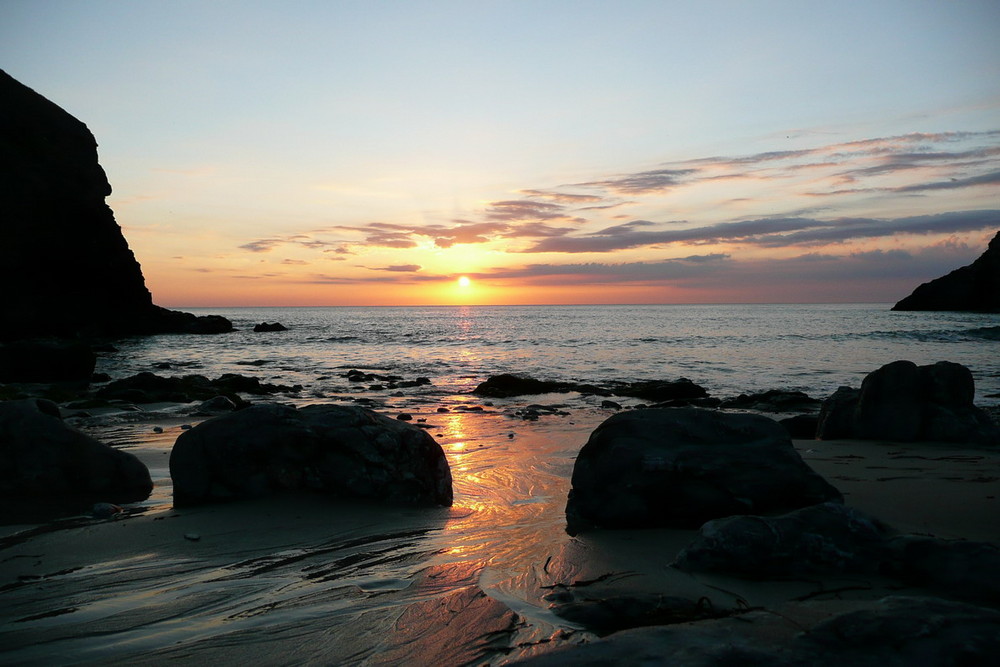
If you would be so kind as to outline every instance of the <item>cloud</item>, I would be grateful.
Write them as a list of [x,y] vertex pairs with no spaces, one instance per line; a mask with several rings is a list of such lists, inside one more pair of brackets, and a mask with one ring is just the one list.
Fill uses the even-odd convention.
[[516,221],[539,220],[567,219],[565,212],[565,206],[550,202],[542,202],[530,200],[505,200],[490,202],[486,212],[486,219],[496,221]]
[[475,275],[480,279],[492,279],[517,280],[531,284],[598,283],[653,283],[676,280],[713,271],[714,267],[731,259],[729,254],[716,253],[707,255],[695,255],[686,257],[647,262],[605,263],[531,264],[516,268],[496,269]]
[[423,268],[419,265],[413,264],[406,264],[404,265],[393,265],[382,267],[364,267],[371,270],[378,271],[396,272],[405,273],[411,273],[419,271]]
[[546,191],[532,189],[530,190],[521,190],[519,193],[531,197],[538,197],[550,199],[565,204],[595,203],[603,201],[603,197],[589,194],[577,194]]
[[585,182],[577,185],[588,187],[597,187],[628,194],[644,194],[663,191],[674,187],[685,181],[687,177],[697,174],[699,170],[691,168],[669,168],[648,171],[644,171],[603,180]]
[[286,265],[307,265],[310,263],[302,260],[292,259],[285,259],[281,261],[281,264]]
[[642,228],[679,223],[652,223],[648,221],[634,221],[585,235],[567,236],[542,239],[524,252],[546,252],[572,253],[589,252],[603,253],[632,248],[658,246],[672,243],[709,244],[737,242],[764,247],[776,247],[846,242],[852,240],[895,236],[901,234],[944,234],[1000,228],[1000,210],[966,211],[891,219],[845,218],[829,220],[802,217],[788,218],[766,218],[722,223],[684,229],[661,229],[649,232]]
[[893,191],[898,192],[912,192],[934,190],[953,189],[986,185],[996,185],[1000,184],[1000,171],[995,171],[989,173],[977,176],[959,179],[955,178],[949,180],[894,188]]
[[267,252],[279,245],[286,242],[284,239],[263,239],[246,243],[238,247],[252,252]]

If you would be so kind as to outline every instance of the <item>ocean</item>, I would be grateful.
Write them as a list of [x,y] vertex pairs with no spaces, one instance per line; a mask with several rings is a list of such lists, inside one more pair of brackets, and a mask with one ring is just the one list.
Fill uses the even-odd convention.
[[[967,365],[976,379],[977,404],[992,404],[1000,390],[1000,315],[945,312],[892,312],[889,304],[757,304],[751,305],[465,306],[403,307],[242,308],[186,309],[199,314],[221,314],[232,320],[237,330],[231,334],[191,336],[165,335],[124,339],[100,358],[97,370],[116,378],[147,370],[164,375],[241,373],[272,382],[303,385],[300,400],[310,402],[361,390],[343,377],[348,369],[431,380],[432,384],[406,394],[445,398],[465,395],[493,374],[515,372],[547,380],[588,382],[691,379],[719,399],[776,388],[802,391],[821,399],[843,385],[858,386],[866,374],[887,363],[904,358],[922,364],[946,360]],[[254,334],[253,325],[262,321],[283,323],[289,331]]]

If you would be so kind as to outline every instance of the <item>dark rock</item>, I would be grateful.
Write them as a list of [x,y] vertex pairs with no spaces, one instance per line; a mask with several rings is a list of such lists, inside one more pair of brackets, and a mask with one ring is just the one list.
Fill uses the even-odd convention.
[[6,513],[49,504],[61,507],[74,507],[79,511],[90,507],[96,502],[123,503],[141,501],[148,497],[153,487],[148,469],[134,455],[108,446],[68,426],[60,419],[58,406],[45,400],[29,399],[0,403],[0,508]]
[[601,403],[601,407],[607,409],[622,410],[622,405],[614,401],[608,400],[603,400]]
[[707,522],[702,526],[696,539],[678,554],[674,567],[691,572],[717,572],[754,579],[768,579],[817,574],[878,574],[895,578],[909,585],[935,591],[942,595],[970,602],[1000,605],[1000,547],[987,542],[948,540],[923,535],[900,535],[877,519],[852,508],[834,503],[825,503],[778,516],[734,516]]
[[96,356],[90,347],[83,343],[57,340],[22,340],[0,345],[0,382],[36,382],[40,383],[70,381],[87,383],[91,380],[96,362]]
[[287,327],[277,322],[271,323],[263,322],[255,325],[253,329],[254,332],[274,332],[287,331]]
[[567,508],[567,530],[571,535],[591,528],[697,527],[709,519],[753,512],[776,512],[841,499],[840,493],[806,465],[794,449],[785,429],[773,420],[757,415],[723,413],[692,408],[673,408],[623,412],[610,417],[593,432],[576,459]]
[[953,667],[963,665],[987,667],[996,664],[996,656],[1000,654],[1000,611],[934,598],[892,596],[877,601],[864,608],[840,613],[786,639],[789,610],[780,615],[770,611],[755,611],[732,618],[689,624],[630,629],[599,640],[546,653],[514,664],[542,667],[625,665],[668,665],[675,667],[855,667]]
[[179,436],[169,458],[176,505],[187,505],[263,496],[286,490],[313,490],[336,496],[423,505],[450,505],[452,501],[451,474],[443,451],[430,435],[416,427],[356,406],[312,405],[299,409],[277,404],[259,404],[230,414],[210,419]]
[[962,442],[984,444],[1000,444],[1000,430],[985,412],[973,404],[974,382],[971,372],[964,366],[950,362],[939,362],[932,365],[920,366],[908,361],[895,361],[867,375],[859,391],[843,387],[822,404],[816,436],[821,439],[853,438],[902,442],[921,441]]
[[601,395],[607,395],[607,391],[592,385],[578,384],[567,382],[538,380],[527,376],[514,374],[500,374],[489,378],[474,389],[472,393],[493,398],[507,398],[525,395],[533,395],[549,393],[564,393],[576,391]]
[[178,377],[162,377],[149,372],[142,372],[131,377],[113,381],[97,391],[97,397],[109,400],[121,400],[137,403],[170,402],[187,402],[212,399],[221,395],[226,397],[238,407],[247,404],[238,394],[266,395],[276,393],[294,393],[302,390],[301,385],[288,386],[260,382],[257,378],[234,374],[224,374],[219,378],[211,380],[204,376],[195,374]]
[[816,438],[824,440],[852,438],[854,433],[854,413],[856,408],[860,390],[842,385],[827,399],[822,404],[817,424]]
[[759,579],[820,573],[877,573],[888,554],[886,539],[893,532],[878,520],[852,508],[836,503],[822,503],[775,517],[751,516],[732,516],[707,522],[701,527],[697,539],[678,554],[674,566],[686,571],[718,572]]
[[668,401],[685,401],[689,400],[707,398],[709,394],[705,389],[686,378],[680,378],[675,381],[643,381],[628,383],[616,383],[612,388],[613,393],[620,396],[627,396],[660,403]]
[[198,406],[197,411],[205,413],[211,413],[230,412],[236,410],[238,407],[234,401],[228,397],[219,395],[209,399],[203,402]]
[[722,401],[720,407],[728,409],[740,409],[779,413],[792,412],[808,412],[816,410],[820,406],[821,401],[813,398],[800,391],[770,390],[752,395],[742,394],[735,398]]
[[918,286],[911,295],[896,303],[891,310],[900,311],[953,311],[1000,312],[1000,231],[990,242],[986,251],[971,265],[959,268],[944,276]]
[[815,439],[818,426],[818,417],[815,415],[795,415],[795,416],[779,420],[779,422],[788,432],[789,436],[793,439]]
[[553,606],[552,611],[559,616],[590,631],[599,636],[604,636],[629,628],[700,621],[721,616],[710,605],[684,598],[657,594],[617,596],[599,599],[574,600]]
[[0,71],[0,183],[0,283],[6,286],[0,317],[0,340],[47,336],[108,335],[185,331],[189,328],[219,328],[222,320],[209,322],[188,313],[178,313],[154,306],[139,266],[105,200],[112,190],[98,161],[96,140],[84,124],[53,103]]
[[1000,606],[1000,547],[993,543],[962,540],[950,540],[920,535],[901,535],[888,540],[889,557],[882,567],[882,573],[897,578],[910,585],[928,588],[944,596],[953,597],[966,601]]

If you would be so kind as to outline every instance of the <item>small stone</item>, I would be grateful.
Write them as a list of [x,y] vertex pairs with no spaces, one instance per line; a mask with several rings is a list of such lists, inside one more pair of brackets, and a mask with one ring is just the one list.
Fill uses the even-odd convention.
[[163,428],[159,426],[156,426],[151,430],[155,433],[163,433]]
[[200,534],[191,532],[193,533],[184,533],[184,539],[195,542],[200,540],[201,538]]
[[411,415],[407,413],[402,413],[396,416],[397,420],[404,421],[410,421],[413,419],[412,415]]

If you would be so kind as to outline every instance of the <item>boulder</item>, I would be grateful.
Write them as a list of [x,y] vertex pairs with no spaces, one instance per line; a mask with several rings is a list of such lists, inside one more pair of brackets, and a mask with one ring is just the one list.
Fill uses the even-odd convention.
[[822,503],[775,517],[753,516],[733,516],[707,522],[700,528],[698,537],[678,554],[673,566],[686,571],[717,572],[758,579],[826,573],[876,573],[888,555],[887,537],[894,532],[876,519],[857,510],[838,503]]
[[698,527],[710,519],[746,513],[784,511],[842,498],[839,492],[805,464],[793,446],[784,428],[773,420],[758,415],[725,413],[693,408],[658,408],[614,414],[594,431],[576,459],[566,512],[568,533],[573,534],[593,528]]
[[5,287],[0,317],[0,339],[8,340],[34,337],[147,333],[219,330],[229,321],[219,317],[208,321],[188,313],[179,313],[154,306],[139,265],[104,199],[112,192],[105,173],[98,162],[97,143],[87,126],[47,99],[0,70],[0,181],[0,281]]
[[942,361],[931,365],[919,366],[909,361],[896,361],[880,368],[866,376],[859,391],[843,387],[822,404],[816,436],[820,439],[853,438],[902,442],[927,441],[1000,444],[1000,430],[985,412],[972,403],[975,393],[973,377],[969,369],[960,364]]
[[946,275],[920,285],[911,294],[894,305],[892,311],[953,311],[1000,312],[1000,231],[990,242],[985,252],[971,265],[959,268]]
[[253,332],[274,332],[287,331],[287,327],[277,322],[272,323],[262,322],[253,327]]
[[144,500],[150,495],[153,486],[148,469],[140,460],[130,453],[111,447],[65,424],[59,416],[59,408],[54,403],[39,399],[0,402],[0,507],[7,509],[29,505],[47,504],[81,509],[92,506],[95,502],[126,503]]
[[719,407],[726,409],[739,409],[778,413],[801,412],[811,412],[819,408],[821,401],[811,397],[800,391],[777,390],[776,389],[754,394],[742,394],[734,398],[722,401]]
[[97,391],[96,397],[107,400],[122,400],[135,403],[174,402],[190,402],[196,400],[208,400],[221,395],[227,398],[238,407],[247,403],[238,395],[242,393],[260,395],[279,393],[297,392],[302,389],[301,385],[288,386],[260,382],[258,378],[236,374],[225,374],[213,380],[201,375],[194,374],[178,377],[163,377],[150,372],[142,372],[130,377],[112,381]]
[[616,383],[611,390],[617,395],[638,398],[658,403],[685,401],[691,401],[708,398],[708,391],[685,377],[674,381],[663,381],[657,380],[626,383]]
[[[1000,651],[1000,611],[935,598],[890,596],[858,609],[842,612],[805,629],[791,607],[778,614],[773,611],[753,611],[731,618],[687,624],[629,629],[592,642],[578,644],[513,663],[538,667],[626,665],[669,665],[673,667],[799,667],[805,665],[813,667],[953,667],[957,665],[993,666]],[[806,607],[805,617],[816,613]],[[789,631],[794,627],[803,628],[801,632]]]
[[179,435],[170,456],[170,471],[173,479],[175,504],[180,506],[264,496],[283,491],[311,490],[342,497],[421,505],[452,505],[451,474],[443,449],[422,429],[356,406],[312,405],[299,409],[281,404],[258,404],[234,413],[212,418]]
[[824,503],[777,516],[736,516],[710,521],[703,525],[694,541],[678,554],[673,566],[688,572],[715,572],[753,579],[767,579],[824,574],[877,574],[898,579],[903,583],[964,601],[1000,606],[1000,546],[986,542],[944,539],[923,535],[901,535],[875,518],[853,508],[834,503]]
[[818,416],[814,414],[801,414],[779,420],[779,423],[785,428],[792,439],[815,439],[818,425]]
[[33,382],[41,383],[70,381],[88,383],[92,378],[96,363],[96,356],[89,346],[79,342],[55,340],[22,340],[0,345],[0,383]]
[[561,393],[576,392],[600,395],[610,395],[608,391],[593,385],[568,382],[540,380],[525,375],[515,374],[500,374],[489,378],[474,389],[473,393],[478,395],[495,398],[507,398],[525,395],[533,395],[549,393]]

